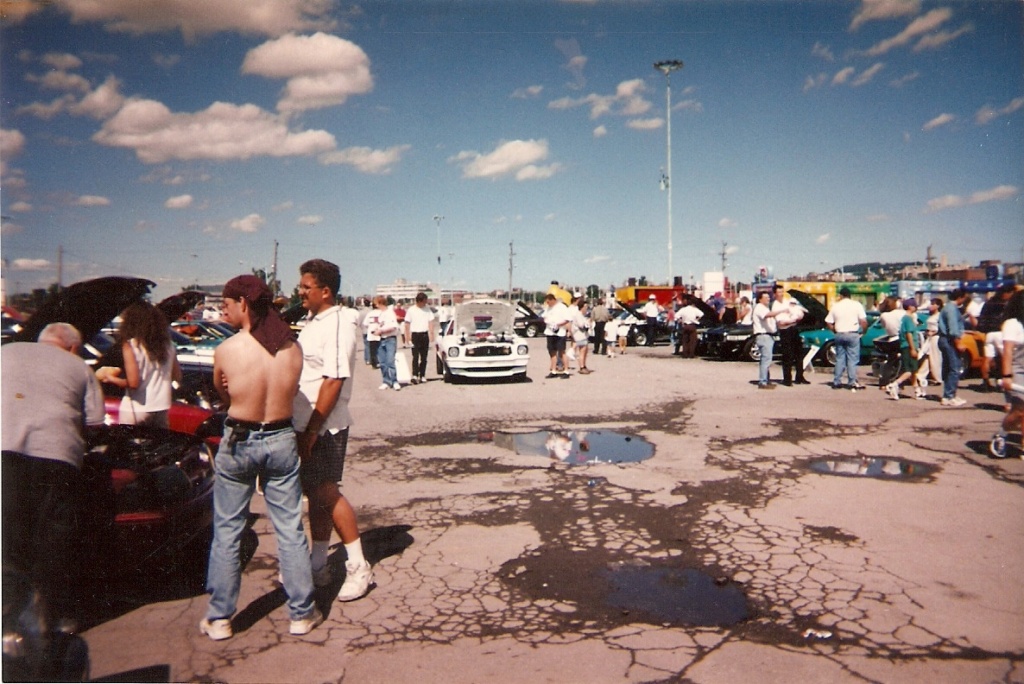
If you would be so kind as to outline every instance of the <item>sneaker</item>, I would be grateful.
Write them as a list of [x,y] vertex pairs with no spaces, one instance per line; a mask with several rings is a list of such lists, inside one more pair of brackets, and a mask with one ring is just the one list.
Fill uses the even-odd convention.
[[926,394],[925,390],[921,387],[915,387],[915,400],[922,400],[926,399]]
[[952,407],[960,407],[966,404],[966,401],[958,397],[948,398],[943,397],[940,402],[941,406]]
[[992,437],[989,447],[989,452],[993,457],[1001,459],[1006,458],[1007,454],[1006,443],[1006,434],[998,433]]
[[400,391],[402,388],[401,384],[399,382],[395,382],[393,385],[393,389],[396,391]]
[[421,384],[425,384],[427,381],[425,377],[423,376],[419,376],[419,383]]
[[385,390],[389,389],[389,385],[385,384],[387,383],[382,383],[378,388],[378,390]]
[[415,376],[411,378],[410,383],[410,384],[414,385],[419,384],[420,381],[419,378]]
[[355,563],[348,560],[345,565],[346,569],[346,577],[338,596],[338,601],[352,601],[361,598],[367,594],[373,581],[373,576],[370,562]]
[[867,388],[863,385],[859,383],[854,383],[850,385],[849,384],[849,389],[856,391],[857,390],[863,390]]
[[900,400],[900,395],[898,386],[894,383],[891,383],[885,386],[885,390],[893,400]]
[[333,581],[333,578],[330,564],[326,564],[319,569],[313,569],[312,573],[313,581],[315,587],[325,587],[331,585]]
[[762,384],[758,383],[758,389],[761,390],[771,390],[775,389],[775,384],[770,383],[766,383]]
[[233,637],[233,632],[230,619],[219,619],[209,620],[204,618],[199,624],[200,632],[215,641],[223,640]]
[[315,606],[311,613],[305,618],[290,621],[289,634],[299,636],[307,634],[324,621],[322,613]]
[[545,379],[555,379],[559,377],[557,373],[551,372],[545,376]]

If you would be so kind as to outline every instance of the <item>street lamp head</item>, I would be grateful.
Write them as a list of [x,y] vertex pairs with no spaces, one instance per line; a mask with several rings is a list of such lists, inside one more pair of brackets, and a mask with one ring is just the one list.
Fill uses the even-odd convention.
[[667,60],[665,61],[659,61],[654,63],[654,68],[662,72],[668,77],[672,71],[680,69],[684,66],[683,62],[679,60]]

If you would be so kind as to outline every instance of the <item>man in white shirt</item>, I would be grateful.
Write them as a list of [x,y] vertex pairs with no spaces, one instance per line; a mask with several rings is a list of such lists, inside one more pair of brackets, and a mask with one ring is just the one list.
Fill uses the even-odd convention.
[[364,557],[355,512],[340,490],[351,420],[348,406],[352,392],[357,330],[352,317],[344,314],[336,302],[341,275],[336,265],[321,259],[314,259],[301,264],[299,293],[309,317],[298,338],[304,360],[294,405],[294,420],[300,457],[300,477],[304,493],[308,496],[311,537],[313,541],[311,562],[314,582],[317,586],[328,586],[333,580],[327,558],[332,531],[336,531],[344,545],[347,556],[345,581],[337,598],[342,601],[356,600],[367,593],[373,581],[371,566]]
[[[836,361],[834,370],[833,389],[848,387],[853,390],[865,388],[857,382],[857,369],[860,359],[860,338],[867,326],[866,313],[862,304],[850,298],[851,293],[848,287],[842,287],[839,292],[840,298],[834,303],[825,320],[826,324],[835,332],[834,342],[836,353]],[[844,371],[847,375],[849,384],[844,386],[841,381]]]
[[682,358],[692,358],[696,357],[697,339],[697,326],[705,313],[693,304],[691,299],[675,313],[676,322],[679,330],[678,342]]
[[776,320],[782,360],[783,376],[782,384],[787,387],[793,385],[793,372],[795,368],[796,384],[811,384],[804,378],[803,357],[803,348],[797,325],[803,318],[806,310],[794,299],[785,300],[785,291],[783,286],[776,284],[774,288],[774,300],[771,306],[770,316]]
[[563,378],[569,378],[565,359],[566,342],[569,328],[572,321],[568,307],[550,292],[545,298],[545,309],[542,315],[545,325],[545,332],[550,360],[550,368],[546,379]]
[[405,342],[412,345],[412,373],[411,384],[426,383],[425,375],[430,346],[435,336],[435,316],[433,312],[427,305],[427,295],[421,291],[415,298],[415,306],[411,307],[406,311],[404,323]]
[[658,316],[662,309],[658,304],[655,294],[650,294],[647,302],[643,308],[643,312],[646,322],[646,331],[647,335],[646,346],[653,346]]
[[756,344],[760,352],[758,385],[758,389],[774,389],[775,385],[770,382],[769,370],[772,360],[775,340],[774,335],[777,329],[775,318],[771,314],[771,310],[769,306],[769,294],[766,290],[757,294],[757,302],[753,310],[752,318]]

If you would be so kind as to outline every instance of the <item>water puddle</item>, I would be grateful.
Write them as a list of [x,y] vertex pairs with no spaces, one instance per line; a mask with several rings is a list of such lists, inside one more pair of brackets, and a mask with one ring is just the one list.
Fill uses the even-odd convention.
[[680,624],[695,626],[729,626],[739,623],[750,615],[745,595],[737,584],[727,579],[716,579],[698,570],[686,568],[620,566],[607,571],[606,576],[612,585],[606,601],[608,605],[649,622]]
[[808,465],[812,471],[822,474],[852,477],[863,477],[886,480],[907,481],[916,481],[929,480],[940,469],[936,466],[901,458],[883,457],[837,457],[811,460]]
[[473,435],[473,439],[478,442],[492,442],[499,447],[508,449],[519,455],[535,455],[549,458],[553,461],[571,465],[581,465],[591,463],[621,463],[642,461],[654,456],[654,446],[643,438],[614,431],[597,429],[593,430],[542,430],[530,432],[490,432]]

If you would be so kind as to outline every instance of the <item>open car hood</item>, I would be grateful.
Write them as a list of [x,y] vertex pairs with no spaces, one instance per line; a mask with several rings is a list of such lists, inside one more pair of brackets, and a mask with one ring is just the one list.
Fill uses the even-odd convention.
[[799,303],[808,312],[808,316],[813,318],[815,323],[819,326],[824,326],[826,317],[828,313],[825,307],[816,299],[812,296],[799,290],[791,289],[786,292]]
[[691,304],[702,311],[703,315],[700,321],[700,327],[712,327],[718,325],[719,317],[716,310],[698,297],[691,294],[683,294],[683,300],[684,304],[691,305]]
[[50,296],[29,320],[15,337],[15,341],[35,341],[44,327],[55,322],[66,322],[78,329],[84,341],[90,340],[110,321],[131,304],[143,300],[155,283],[141,278],[112,276],[76,283]]
[[454,312],[454,330],[459,331],[464,329],[468,332],[483,331],[478,326],[486,318],[490,318],[490,325],[485,329],[495,333],[512,331],[515,309],[507,303],[496,300],[474,300],[457,305]]
[[537,319],[542,317],[538,314],[524,302],[520,301],[517,304],[517,313],[522,315],[523,317],[531,319]]
[[163,300],[156,305],[167,318],[168,323],[174,323],[206,298],[206,293],[201,291],[187,290],[173,295]]

